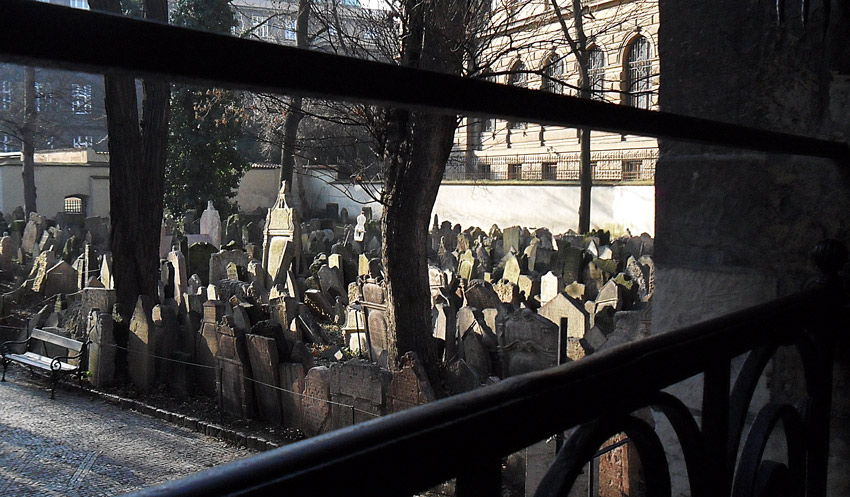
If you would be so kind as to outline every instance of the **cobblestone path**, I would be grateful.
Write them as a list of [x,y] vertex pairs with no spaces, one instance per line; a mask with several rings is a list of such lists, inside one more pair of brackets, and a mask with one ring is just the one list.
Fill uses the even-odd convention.
[[28,371],[11,364],[5,383],[0,383],[0,496],[111,496],[182,477],[204,469],[250,455],[250,450],[229,446],[223,442],[105,402],[81,391],[68,388],[57,388],[56,400],[51,400],[46,379],[32,379]]

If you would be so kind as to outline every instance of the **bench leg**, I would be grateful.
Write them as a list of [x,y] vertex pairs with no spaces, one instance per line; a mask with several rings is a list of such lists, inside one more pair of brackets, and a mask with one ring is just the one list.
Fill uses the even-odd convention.
[[56,385],[58,381],[58,375],[54,371],[51,376],[51,399],[55,399],[55,391]]
[[3,368],[2,379],[0,379],[0,381],[4,382],[6,381],[5,378],[6,371],[9,361],[4,359],[2,360],[3,364]]

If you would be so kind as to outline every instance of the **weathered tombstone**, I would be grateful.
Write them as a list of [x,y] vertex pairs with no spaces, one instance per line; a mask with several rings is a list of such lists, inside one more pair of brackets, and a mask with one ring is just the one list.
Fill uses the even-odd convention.
[[443,341],[445,353],[444,352],[445,361],[449,362],[455,358],[457,354],[457,343],[456,345],[457,329],[456,314],[454,310],[450,305],[439,303],[434,306],[433,331],[434,337]]
[[509,377],[554,366],[558,364],[559,328],[555,324],[527,309],[511,314],[505,322],[504,331],[500,345],[500,355],[503,377]]
[[279,370],[280,386],[282,390],[280,393],[282,423],[285,427],[302,429],[302,425],[303,393],[305,389],[306,378],[306,374],[301,363],[280,363]]
[[549,320],[560,328],[562,332],[561,336],[578,339],[583,338],[589,326],[590,320],[588,313],[580,302],[562,293],[558,293],[555,297],[545,304],[538,310],[538,314],[542,317]]
[[214,300],[209,300],[203,304],[203,316],[200,330],[195,336],[195,356],[198,363],[204,367],[197,368],[195,378],[201,392],[209,396],[216,394],[216,356],[218,352],[218,344],[216,336],[217,323],[226,315],[226,303]]
[[103,312],[98,309],[94,309],[89,313],[88,322],[88,327],[91,331],[89,338],[91,342],[89,349],[89,362],[88,366],[90,375],[89,379],[95,388],[102,388],[110,386],[114,379],[116,353],[112,314],[108,312]]
[[[285,182],[279,191],[277,200],[273,208],[269,209],[264,233],[262,266],[268,271],[268,280],[267,287],[284,282],[288,269],[287,265],[289,260],[294,262],[296,272],[299,268],[298,258],[301,252],[301,239],[297,213],[292,204],[287,184]],[[288,250],[287,241],[292,248]]]
[[345,363],[330,365],[330,374],[331,423],[334,429],[374,419],[385,414],[386,410],[386,395],[391,379],[389,371],[367,361],[353,360]]
[[172,247],[172,236],[167,234],[167,227],[164,221],[161,225],[160,236],[160,247],[159,252],[161,260],[162,259],[166,258]]
[[330,390],[331,372],[326,366],[313,367],[308,372],[305,381],[304,395],[302,399],[302,430],[309,436],[314,436],[330,430]]
[[543,306],[557,295],[559,294],[562,288],[562,283],[560,277],[556,275],[551,271],[550,271],[541,277],[540,286],[540,302]]
[[28,278],[33,279],[32,289],[34,292],[41,293],[44,291],[44,286],[48,270],[56,264],[56,259],[52,252],[45,252],[37,257]]
[[413,352],[408,352],[401,357],[399,369],[393,372],[387,395],[387,412],[392,413],[426,403],[434,401],[436,397],[430,384],[423,366],[417,355]]
[[226,315],[216,328],[216,335],[218,350],[216,357],[216,362],[220,372],[217,381],[223,411],[228,414],[239,416],[244,419],[251,419],[255,412],[255,408],[252,378],[245,343],[245,335],[240,333],[232,324],[232,320]]
[[59,294],[70,294],[78,291],[78,273],[72,266],[63,260],[61,260],[46,272],[43,288],[43,295],[48,296]]
[[344,303],[348,304],[348,297],[347,292],[339,278],[338,272],[326,265],[322,265],[319,269],[317,273],[321,288],[322,291],[328,299],[330,301],[332,301],[337,297],[344,299]]
[[239,214],[231,214],[226,220],[223,240],[225,245],[233,243],[241,247],[243,244],[241,220]]
[[105,288],[110,289],[114,288],[114,279],[112,273],[112,255],[109,253],[103,254],[99,277],[101,282]]
[[523,249],[520,242],[520,234],[521,230],[519,226],[514,226],[505,229],[502,234],[503,245],[505,253],[509,252],[512,247],[519,254]]
[[246,344],[251,366],[252,376],[256,382],[254,389],[256,396],[259,414],[261,418],[274,424],[281,424],[281,414],[280,379],[279,357],[275,339],[252,334],[246,334]]
[[503,275],[503,279],[507,281],[516,285],[518,282],[521,271],[519,262],[515,255],[511,254],[505,256],[505,262]]
[[182,303],[184,294],[187,293],[188,285],[187,276],[188,270],[185,257],[181,251],[172,251],[167,254],[167,259],[172,265],[174,272],[173,289],[175,300],[180,304]]
[[519,287],[515,284],[503,279],[493,284],[493,289],[499,297],[501,302],[515,306],[519,306],[521,298],[520,299]]
[[363,285],[363,294],[366,304],[367,314],[366,318],[371,347],[370,352],[370,359],[386,367],[394,362],[395,358],[389,357],[389,351],[396,348],[391,346],[391,337],[387,322],[386,309],[386,290],[382,283],[368,282]]
[[155,353],[159,340],[159,333],[152,320],[153,300],[145,295],[140,295],[130,322],[130,332],[128,346],[128,361],[130,378],[136,387],[142,391],[148,391],[154,387],[157,374]]
[[464,291],[464,296],[468,306],[474,307],[481,310],[489,308],[500,308],[502,303],[497,292],[496,292],[491,284],[483,280],[470,280]]
[[458,359],[449,363],[447,367],[447,385],[452,393],[457,394],[473,390],[479,386],[481,382],[476,373],[463,359]]
[[621,287],[612,279],[607,282],[600,291],[595,300],[596,302],[596,313],[599,313],[604,307],[610,307],[617,311],[623,310],[623,296]]
[[202,213],[200,221],[200,234],[209,236],[211,241],[210,243],[217,249],[221,248],[222,230],[222,222],[219,213],[214,207],[211,199],[208,203],[206,210]]

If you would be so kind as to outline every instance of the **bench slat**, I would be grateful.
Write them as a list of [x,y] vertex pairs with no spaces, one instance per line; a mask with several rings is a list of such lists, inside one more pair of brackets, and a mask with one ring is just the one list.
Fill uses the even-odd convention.
[[31,337],[42,341],[51,343],[68,349],[75,352],[80,352],[82,349],[83,343],[76,340],[59,335],[43,329],[34,328],[31,334]]
[[[43,356],[30,352],[23,354],[7,354],[6,357],[11,360],[24,364],[46,370],[51,370],[51,365],[52,359],[48,357]],[[63,371],[75,371],[79,367],[60,361],[61,369]]]

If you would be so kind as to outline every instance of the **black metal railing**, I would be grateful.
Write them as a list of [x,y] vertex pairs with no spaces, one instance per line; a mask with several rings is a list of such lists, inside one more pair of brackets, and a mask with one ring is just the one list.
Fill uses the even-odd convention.
[[[535,181],[580,182],[580,153],[574,153],[497,155],[466,157],[462,154],[453,155],[447,163],[443,181]],[[624,149],[591,152],[591,162],[594,182],[627,182],[654,183],[658,149]]]
[[[824,495],[831,388],[831,346],[838,307],[835,288],[811,290],[684,329],[648,338],[551,369],[507,379],[494,385],[334,432],[142,491],[138,495],[317,495],[409,495],[454,478],[458,495],[499,495],[502,457],[572,427],[579,427],[561,450],[538,490],[538,495],[563,495],[599,446],[612,435],[623,431],[641,456],[648,495],[671,495],[666,452],[652,426],[630,413],[649,406],[668,419],[683,450],[692,495],[751,495],[767,486],[794,495]],[[831,158],[846,166],[850,163],[850,149],[847,144],[638,109],[264,43],[24,0],[4,0],[0,26],[0,61],[105,73],[118,72],[247,89],[287,92],[468,115],[692,141],[771,152]],[[795,346],[805,369],[807,391],[798,404],[769,404],[759,411],[746,437],[743,433],[754,391],[763,370],[779,345]],[[684,403],[662,389],[700,373],[704,378],[700,423]],[[763,460],[766,439],[780,421],[786,430],[787,463]],[[732,386],[732,359],[745,355],[743,368]]]
[[[287,495],[318,491],[326,495],[412,495],[456,477],[457,495],[500,495],[501,458],[555,434],[579,426],[560,451],[535,495],[564,495],[602,444],[613,435],[624,432],[639,453],[648,495],[671,495],[666,452],[653,428],[631,412],[650,406],[671,423],[685,458],[692,496],[719,495],[757,495],[762,486],[788,481],[788,495],[799,495],[804,484],[808,495],[824,495],[831,388],[831,344],[838,305],[834,288],[821,288],[778,300],[680,330],[658,335],[551,369],[510,378],[494,385],[337,431],[136,493],[140,496]],[[807,391],[797,404],[768,404],[759,410],[746,438],[742,435],[758,380],[778,346],[795,346],[804,367]],[[704,374],[701,424],[683,402],[662,389],[698,374]],[[788,464],[763,461],[766,440],[780,420],[786,429]],[[747,357],[734,385],[730,385],[732,359],[743,355]]]

